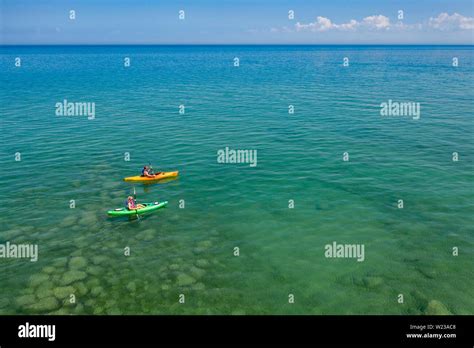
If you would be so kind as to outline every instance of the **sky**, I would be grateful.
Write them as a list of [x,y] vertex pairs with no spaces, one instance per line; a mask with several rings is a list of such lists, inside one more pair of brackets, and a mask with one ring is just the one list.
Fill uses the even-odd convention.
[[[0,0],[0,45],[33,44],[205,44],[474,44],[474,0],[469,0]],[[179,19],[180,11],[184,11],[184,19]],[[290,11],[294,12],[294,17],[290,18]],[[71,19],[71,10],[76,15]]]

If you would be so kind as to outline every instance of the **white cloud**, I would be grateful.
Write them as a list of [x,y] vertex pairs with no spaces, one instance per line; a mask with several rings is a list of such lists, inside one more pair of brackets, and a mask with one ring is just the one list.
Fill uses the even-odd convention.
[[296,30],[299,31],[307,30],[312,31],[326,31],[334,28],[334,26],[331,21],[331,20],[325,17],[319,16],[318,15],[315,22],[313,22],[306,24],[302,24],[298,21],[295,25]]
[[380,29],[386,29],[390,27],[390,22],[389,18],[382,15],[376,15],[372,16],[366,17],[360,22],[353,19],[346,23],[338,24],[334,23],[328,18],[320,16],[317,17],[315,22],[311,22],[307,24],[305,24],[298,22],[294,25],[297,31],[303,31],[307,30],[317,32],[322,32],[330,30],[336,30],[349,31],[357,29],[358,27],[362,27],[379,30]]
[[390,26],[390,20],[388,17],[381,15],[376,15],[372,16],[369,16],[364,18],[362,22],[362,24],[370,28],[375,29],[388,29]]
[[357,21],[352,19],[348,23],[344,23],[338,26],[340,30],[352,30],[356,29],[359,24]]
[[474,29],[474,18],[463,16],[457,13],[450,15],[447,13],[440,13],[437,17],[429,19],[428,23],[423,23],[405,24],[402,22],[391,23],[389,18],[383,15],[374,15],[366,17],[359,21],[352,19],[349,22],[340,24],[333,23],[329,18],[318,16],[315,21],[306,24],[298,22],[295,25],[296,31],[301,31],[324,32],[331,30],[346,31],[364,30],[385,31],[390,29],[399,31],[404,30],[421,30],[426,27],[445,31],[462,30],[470,30]]
[[461,15],[457,13],[450,15],[447,13],[441,13],[435,18],[431,17],[428,23],[430,27],[441,30],[459,30],[457,29],[466,30],[470,30],[474,29],[474,17],[466,17]]

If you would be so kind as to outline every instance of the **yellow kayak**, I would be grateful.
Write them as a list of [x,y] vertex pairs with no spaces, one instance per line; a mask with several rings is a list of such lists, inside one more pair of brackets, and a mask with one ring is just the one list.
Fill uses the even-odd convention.
[[156,174],[152,177],[136,176],[128,177],[124,178],[124,181],[129,182],[151,182],[168,178],[173,178],[178,176],[179,172],[180,171],[175,171],[173,172],[161,172]]

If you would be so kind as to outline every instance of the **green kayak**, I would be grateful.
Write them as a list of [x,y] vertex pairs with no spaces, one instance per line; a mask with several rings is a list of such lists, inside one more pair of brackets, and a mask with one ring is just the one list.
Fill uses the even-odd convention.
[[166,201],[163,202],[143,203],[139,203],[141,204],[145,206],[145,207],[138,209],[130,210],[126,208],[119,208],[112,210],[107,211],[108,216],[119,216],[134,215],[138,215],[154,211],[167,205],[169,203]]

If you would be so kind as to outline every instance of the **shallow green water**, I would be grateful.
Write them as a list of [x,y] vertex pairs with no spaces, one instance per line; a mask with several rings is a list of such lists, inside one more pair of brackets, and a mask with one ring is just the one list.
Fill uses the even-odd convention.
[[[0,314],[36,313],[115,314],[409,314],[441,313],[470,314],[474,313],[473,239],[474,213],[473,162],[474,56],[472,47],[261,47],[4,47],[0,49],[2,146],[0,152],[2,192],[0,242],[39,244],[39,261],[0,258]],[[121,206],[133,187],[120,179],[133,175],[150,160],[156,169],[181,171],[179,179],[154,185],[135,185],[139,201],[168,200],[168,207],[137,220],[107,218],[106,210]],[[388,100],[421,102],[421,119],[380,117],[379,104]],[[65,100],[96,102],[96,118],[55,116],[55,103]],[[217,151],[228,146],[234,149],[257,149],[259,165],[217,163]],[[324,246],[333,242],[365,245],[365,260],[325,258]],[[122,65],[124,55],[132,57],[132,66],[126,70]],[[12,61],[21,55],[23,68],[14,68]],[[460,58],[459,68],[449,66],[453,55]],[[342,68],[342,57],[350,57],[351,67]],[[231,66],[236,55],[242,60],[239,69]],[[187,107],[184,116],[177,113],[180,103]],[[452,152],[459,152],[460,161],[452,162]],[[295,114],[288,115],[288,104],[295,105]],[[288,304],[288,294],[295,295],[295,304]],[[404,200],[404,209],[397,209],[397,200]],[[348,162],[341,160],[345,151],[351,156]],[[459,247],[459,256],[451,255],[454,246]],[[404,304],[397,303],[398,294],[404,295]],[[124,152],[130,152],[131,161],[124,161]],[[185,295],[185,304],[178,303],[180,293]],[[20,152],[22,161],[15,161],[15,152]],[[70,209],[70,200],[76,200],[76,209]],[[233,256],[235,246],[240,249],[240,256]],[[289,200],[294,200],[295,208],[288,209]],[[130,257],[123,254],[126,247],[131,249]],[[71,305],[69,294],[77,296]]]

